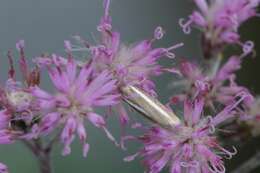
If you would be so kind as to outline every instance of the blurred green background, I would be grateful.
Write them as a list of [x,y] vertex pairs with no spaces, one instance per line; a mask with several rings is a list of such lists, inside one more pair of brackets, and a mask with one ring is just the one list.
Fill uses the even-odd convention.
[[[7,76],[7,60],[5,55],[8,49],[15,49],[15,43],[20,39],[25,39],[26,43],[26,52],[28,59],[47,52],[64,54],[63,43],[63,39],[71,39],[72,35],[79,34],[87,39],[94,44],[97,36],[96,27],[103,13],[102,0],[46,0],[42,1],[38,0],[1,0],[0,3],[0,73],[0,81],[3,83]],[[199,43],[199,32],[194,28],[191,35],[184,35],[178,24],[178,19],[182,17],[187,17],[191,12],[193,8],[193,3],[189,0],[112,0],[111,12],[113,20],[113,27],[117,30],[121,32],[122,38],[126,43],[134,43],[143,39],[152,38],[154,29],[159,25],[163,27],[167,33],[163,40],[158,42],[156,46],[169,46],[183,41],[186,45],[176,51],[178,58],[186,57],[193,58],[200,58],[201,53]],[[138,160],[130,163],[123,163],[122,158],[133,153],[139,147],[139,144],[129,144],[129,149],[127,152],[119,150],[109,141],[101,130],[94,128],[89,124],[87,124],[88,138],[91,148],[88,157],[84,159],[81,153],[81,146],[75,141],[73,145],[72,154],[66,157],[61,156],[61,151],[60,146],[57,146],[52,156],[55,173],[69,173],[73,172],[80,173],[101,173],[105,172],[118,173],[140,173],[144,171]],[[20,143],[15,144],[6,146],[0,146],[0,161],[6,163],[9,167],[11,173],[38,173],[37,162],[30,152]],[[255,94],[260,93],[260,82],[259,78],[260,72],[260,60],[258,56],[254,58],[249,58],[244,62],[242,70],[238,73],[239,79],[239,83],[249,87]],[[260,49],[260,37],[257,36],[260,29],[260,18],[255,18],[244,24],[241,28],[242,40],[253,40],[256,45],[256,51]],[[240,149],[238,155],[229,164],[231,168],[240,163],[255,152],[260,143],[260,139],[251,139],[246,147]],[[158,93],[160,93],[160,98],[164,103],[168,101],[168,96],[175,92],[167,87],[168,81],[174,81],[173,75],[165,75],[156,79]],[[110,128],[115,137],[119,137],[119,128],[117,118],[113,118],[109,120]],[[50,88],[48,80],[43,76],[43,87]],[[132,113],[132,119],[139,120],[139,115]],[[167,64],[171,63],[174,64],[174,60],[167,62],[161,62]]]

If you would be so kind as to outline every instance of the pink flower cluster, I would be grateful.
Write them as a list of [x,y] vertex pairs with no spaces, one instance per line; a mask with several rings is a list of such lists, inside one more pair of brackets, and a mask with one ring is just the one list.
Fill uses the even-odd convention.
[[[116,109],[120,116],[120,121],[124,126],[128,121],[128,115],[122,103],[122,95],[120,88],[127,85],[133,85],[141,88],[151,95],[156,95],[154,88],[155,86],[150,77],[157,76],[163,72],[163,68],[158,63],[158,59],[164,56],[172,57],[176,56],[171,51],[181,46],[181,43],[168,48],[153,48],[152,44],[154,41],[162,38],[164,33],[161,27],[156,28],[153,39],[148,40],[144,40],[137,44],[128,46],[121,42],[119,32],[112,31],[111,18],[108,13],[110,1],[105,1],[105,13],[98,28],[101,34],[101,40],[99,45],[93,46],[88,45],[82,38],[77,37],[83,43],[81,49],[87,49],[91,54],[91,60],[85,62],[76,60],[73,55],[75,48],[69,41],[65,41],[65,47],[67,54],[67,58],[54,54],[50,56],[40,56],[33,59],[35,66],[31,71],[25,56],[24,46],[25,46],[23,39],[17,43],[16,47],[20,54],[19,67],[23,78],[18,82],[15,75],[14,63],[11,52],[7,53],[10,63],[9,77],[5,86],[0,88],[0,102],[1,106],[0,119],[1,134],[0,139],[0,144],[8,144],[18,140],[22,140],[31,141],[51,135],[56,134],[64,146],[62,154],[67,156],[71,151],[70,145],[77,134],[83,147],[83,156],[86,157],[90,146],[87,141],[87,133],[85,129],[85,124],[86,120],[90,121],[94,126],[103,130],[108,138],[116,144],[114,145],[119,145],[107,128],[105,117],[96,113],[95,108],[106,107],[110,109],[111,107]],[[53,87],[56,91],[52,93],[44,89],[40,85],[40,75],[43,71],[47,73],[51,81]],[[2,172],[7,171],[6,167],[2,166]]]
[[[77,135],[82,145],[82,151],[84,158],[88,154],[90,146],[87,136],[86,121],[103,130],[105,134],[116,146],[121,146],[107,128],[106,117],[97,113],[98,108],[114,109],[119,116],[121,125],[127,126],[130,120],[127,109],[123,105],[127,98],[122,90],[123,87],[132,86],[142,90],[153,102],[157,96],[155,84],[151,77],[157,77],[167,71],[178,75],[180,80],[172,85],[182,92],[176,93],[170,99],[169,107],[179,103],[184,106],[182,115],[178,115],[182,123],[171,127],[163,127],[156,123],[150,128],[145,128],[145,134],[139,137],[127,136],[122,137],[122,142],[128,139],[137,139],[145,145],[135,154],[124,159],[130,161],[138,156],[145,158],[143,162],[149,173],[160,173],[167,165],[170,169],[170,173],[224,173],[226,169],[224,165],[224,158],[231,159],[237,152],[234,146],[234,153],[221,146],[222,142],[218,137],[217,126],[224,124],[233,120],[244,121],[255,130],[256,124],[260,119],[259,99],[255,98],[246,87],[238,85],[236,81],[236,72],[242,67],[241,63],[252,51],[254,45],[251,41],[241,42],[238,29],[241,24],[250,18],[257,15],[256,9],[259,4],[259,0],[193,0],[200,10],[195,10],[189,17],[189,21],[180,20],[180,24],[186,34],[191,32],[191,25],[199,27],[203,33],[202,46],[205,52],[209,52],[204,59],[212,60],[209,67],[201,66],[191,62],[183,61],[176,67],[172,68],[164,67],[159,64],[158,60],[166,57],[171,59],[175,58],[174,50],[184,45],[179,43],[167,48],[154,48],[153,43],[163,37],[165,33],[161,26],[156,28],[152,38],[143,40],[135,44],[126,45],[120,38],[120,33],[112,30],[112,20],[109,12],[110,0],[104,0],[104,14],[97,29],[101,34],[99,43],[95,45],[90,44],[80,36],[74,37],[82,44],[74,45],[69,41],[65,41],[66,57],[55,54],[33,58],[34,67],[31,68],[25,56],[25,45],[23,39],[16,44],[20,57],[18,62],[22,79],[17,76],[11,50],[7,55],[10,66],[6,83],[0,86],[0,144],[9,144],[18,140],[30,142],[53,136],[60,141],[63,146],[62,154],[67,155],[71,153],[71,145]],[[243,46],[243,54],[229,57],[223,64],[222,46],[236,43]],[[53,88],[52,92],[47,90],[40,82],[40,74],[50,77],[50,84]],[[74,51],[89,51],[89,60],[77,60],[74,56]],[[8,173],[8,168],[0,162],[0,173]],[[208,116],[206,111],[215,116]],[[153,105],[158,106],[156,101]]]
[[194,2],[199,9],[194,11],[189,17],[189,21],[185,21],[184,19],[180,19],[179,23],[183,30],[187,34],[191,32],[191,26],[197,27],[202,31],[203,35],[203,40],[204,44],[203,46],[205,55],[208,56],[209,51],[217,52],[223,49],[223,45],[232,44],[237,44],[243,46],[243,50],[246,52],[248,49],[253,47],[253,42],[249,41],[242,43],[238,32],[239,26],[250,18],[258,15],[256,11],[260,1],[258,0],[214,0],[210,1],[204,0],[194,0]]
[[125,158],[125,161],[130,161],[139,155],[144,157],[144,165],[148,167],[150,173],[159,173],[167,164],[170,168],[170,173],[177,173],[188,172],[205,173],[211,172],[216,173],[221,173],[225,172],[223,157],[230,159],[237,153],[236,149],[233,146],[234,152],[230,152],[222,147],[214,134],[215,132],[215,126],[225,121],[233,116],[234,109],[243,99],[240,100],[224,108],[221,112],[214,116],[203,117],[203,113],[204,101],[201,99],[197,99],[193,102],[187,101],[184,102],[184,118],[183,123],[171,129],[166,129],[156,126],[148,130],[145,135],[138,138],[145,144],[144,148],[134,155]]
[[244,104],[249,105],[251,104],[254,98],[246,87],[240,86],[236,83],[236,76],[235,72],[241,68],[241,64],[244,57],[244,56],[233,56],[228,59],[225,63],[221,65],[217,64],[218,67],[212,67],[213,70],[205,70],[197,65],[188,61],[181,62],[179,66],[175,71],[179,76],[181,78],[180,81],[174,83],[174,88],[177,87],[182,88],[181,93],[176,95],[171,98],[171,102],[174,103],[185,100],[188,98],[204,97],[206,106],[211,108],[212,110],[216,110],[215,105],[220,105],[227,106],[234,101],[237,96],[242,94],[246,94],[249,96],[244,100]]

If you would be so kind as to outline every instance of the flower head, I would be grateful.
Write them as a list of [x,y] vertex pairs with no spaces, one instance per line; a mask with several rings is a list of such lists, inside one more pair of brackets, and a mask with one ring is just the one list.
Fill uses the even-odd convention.
[[[243,56],[231,56],[223,65],[212,71],[202,71],[199,66],[190,62],[186,61],[181,63],[178,73],[185,79],[175,83],[176,87],[180,84],[182,89],[181,94],[172,97],[172,101],[182,101],[189,97],[194,98],[198,97],[203,97],[205,100],[206,106],[208,106],[215,110],[215,106],[220,104],[226,106],[234,101],[235,97],[241,95],[251,95],[246,87],[240,86],[235,82],[236,75],[235,72],[239,70],[241,66]],[[248,97],[248,99],[244,102],[253,97]]]
[[248,129],[253,136],[259,136],[260,134],[259,123],[260,125],[260,98],[258,97],[255,98],[251,97],[251,99],[245,104],[241,105],[238,109],[238,115],[240,115],[239,122],[238,120],[238,125],[244,124],[248,125],[249,128]]
[[[10,51],[8,51],[8,56],[10,67],[8,74],[8,79],[4,85],[0,85],[0,144],[10,144],[14,142],[19,139],[28,139],[27,133],[31,130],[31,127],[33,123],[34,115],[37,111],[37,107],[35,107],[34,102],[33,96],[28,91],[29,87],[39,84],[39,72],[37,68],[30,70],[26,61],[24,50],[24,41],[19,41],[16,45],[20,55],[19,63],[20,71],[23,77],[23,82],[16,81],[16,72],[14,69],[14,64],[12,56]],[[0,164],[0,173],[9,173],[7,166],[1,163]]]
[[137,44],[131,46],[127,46],[120,42],[119,33],[115,32],[107,31],[102,31],[103,43],[104,47],[100,47],[98,52],[93,59],[93,63],[97,71],[107,69],[111,71],[114,75],[115,79],[119,81],[121,86],[128,85],[134,85],[139,87],[145,90],[151,94],[155,96],[154,88],[154,84],[151,80],[151,76],[156,76],[162,72],[162,67],[158,63],[158,59],[160,58],[172,49],[174,49],[180,45],[168,49],[160,48],[152,48],[152,40],[145,40]]
[[8,74],[9,74],[8,79],[4,86],[0,86],[0,104],[1,108],[0,113],[0,130],[1,132],[0,143],[11,143],[15,141],[13,140],[30,137],[25,135],[30,131],[34,121],[35,117],[38,112],[38,108],[35,104],[34,99],[30,92],[29,93],[29,88],[32,86],[38,85],[40,81],[40,77],[39,71],[37,67],[31,70],[28,65],[26,59],[24,49],[25,44],[23,40],[17,42],[16,47],[20,54],[19,64],[20,70],[23,80],[17,82],[16,76],[16,72],[14,69],[14,63],[12,56],[11,51],[8,52],[8,56],[10,67]]
[[64,127],[60,136],[61,141],[64,145],[63,155],[70,154],[70,145],[75,137],[75,133],[77,133],[83,145],[83,155],[86,156],[90,145],[86,143],[87,134],[86,134],[84,122],[86,118],[97,127],[103,129],[109,138],[115,142],[115,141],[111,134],[107,131],[105,120],[101,116],[94,112],[93,108],[97,106],[109,106],[117,104],[118,100],[118,95],[116,91],[116,80],[113,80],[108,71],[104,71],[97,75],[93,76],[93,67],[89,64],[80,68],[79,73],[77,64],[71,55],[66,64],[55,64],[55,68],[47,64],[46,66],[51,80],[57,91],[55,94],[51,94],[37,87],[33,87],[30,92],[35,96],[42,111],[47,112],[40,121],[38,129],[35,131],[39,134],[48,134],[62,124]]
[[101,40],[99,45],[95,46],[91,46],[85,42],[81,40],[84,45],[91,50],[93,65],[94,70],[98,73],[104,70],[109,70],[113,74],[113,78],[117,80],[121,86],[128,85],[134,85],[139,87],[150,93],[150,94],[155,95],[154,88],[154,84],[151,80],[151,76],[156,76],[162,72],[162,68],[159,64],[157,60],[164,56],[173,57],[175,56],[171,51],[183,45],[182,43],[173,46],[168,48],[153,48],[153,42],[162,38],[164,34],[162,27],[157,27],[154,32],[154,38],[152,39],[140,41],[139,43],[128,45],[122,42],[120,38],[120,33],[112,30],[112,19],[109,13],[110,0],[104,0],[104,7],[105,11],[97,30],[101,33]]
[[[135,44],[126,45],[122,40],[121,42],[120,33],[112,30],[112,19],[109,12],[110,0],[104,0],[104,14],[101,19],[100,23],[97,29],[101,34],[100,43],[94,46],[90,45],[87,41],[78,36],[75,38],[81,43],[81,47],[76,47],[68,42],[66,47],[71,51],[86,50],[90,51],[93,70],[96,75],[105,70],[108,71],[112,74],[112,78],[117,81],[117,85],[119,89],[122,87],[131,85],[139,88],[143,90],[150,95],[155,96],[157,95],[155,91],[155,85],[151,78],[160,75],[164,69],[158,62],[159,59],[166,56],[173,58],[176,56],[171,52],[184,44],[182,43],[166,48],[153,48],[153,43],[157,40],[161,39],[164,34],[162,27],[157,27],[154,32],[154,38],[141,41]],[[129,120],[127,113],[127,111],[121,102],[114,107],[116,112],[119,114],[119,118],[122,125],[125,125]],[[121,99],[123,96],[121,93]],[[82,45],[84,46],[82,49]]]
[[251,41],[242,44],[240,40],[240,36],[238,33],[238,29],[241,24],[250,18],[257,15],[256,9],[259,4],[259,0],[215,0],[211,1],[203,0],[194,0],[194,1],[198,8],[198,10],[196,10],[189,16],[189,20],[185,23],[183,19],[180,19],[180,23],[185,33],[189,33],[191,31],[190,26],[193,24],[198,27],[203,31],[204,35],[204,41],[208,48],[218,49],[222,47],[223,43],[231,44],[235,43],[238,44],[243,45],[244,51],[248,51],[249,46],[252,50],[253,45]]
[[224,122],[228,119],[233,117],[234,115],[233,111],[244,98],[243,98],[238,101],[231,104],[224,109],[214,117],[202,117],[204,102],[202,99],[197,99],[193,102],[185,101],[184,106],[184,120],[181,124],[171,128],[172,129],[165,129],[157,126],[152,128],[143,136],[138,138],[144,143],[144,148],[140,150],[137,154],[125,158],[125,161],[130,161],[137,156],[144,157],[144,164],[148,167],[149,173],[158,173],[166,166],[170,166],[170,173],[180,173],[184,172],[191,173],[191,172],[204,173],[212,172],[217,173],[224,173],[225,169],[223,157],[230,159],[237,152],[235,148],[233,153],[223,148],[214,134],[216,126]]

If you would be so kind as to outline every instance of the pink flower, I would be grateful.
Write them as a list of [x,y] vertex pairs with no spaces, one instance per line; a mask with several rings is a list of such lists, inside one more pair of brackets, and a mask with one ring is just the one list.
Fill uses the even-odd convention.
[[225,173],[225,168],[223,158],[231,159],[237,152],[233,146],[234,152],[230,152],[222,147],[214,134],[216,126],[233,117],[234,115],[233,111],[244,98],[241,98],[240,100],[229,105],[214,117],[206,117],[202,116],[203,112],[204,101],[201,99],[197,99],[193,102],[185,101],[184,106],[184,120],[181,124],[170,129],[165,129],[157,126],[152,128],[143,136],[138,138],[144,143],[144,148],[134,155],[125,158],[125,161],[130,161],[139,156],[144,157],[144,163],[147,167],[149,173],[156,173],[161,172],[163,168],[167,166],[170,167],[170,173],[180,173],[184,172],[191,173],[195,172],[198,173],[207,173],[211,172],[218,173]]
[[215,71],[204,72],[196,65],[192,63],[186,61],[181,63],[178,71],[183,79],[179,81],[179,86],[177,81],[173,84],[178,87],[182,88],[182,93],[175,96],[173,96],[172,100],[182,101],[190,97],[195,98],[199,96],[205,99],[206,106],[208,106],[215,110],[215,104],[219,104],[226,106],[234,101],[234,98],[240,94],[251,95],[247,88],[237,85],[235,81],[235,72],[241,68],[242,56],[233,56],[228,59],[229,60]]
[[119,33],[115,32],[107,31],[102,31],[102,44],[106,47],[99,47],[98,53],[93,57],[93,64],[97,72],[104,70],[109,70],[114,73],[114,78],[118,80],[122,86],[127,85],[135,85],[143,89],[153,95],[155,95],[154,88],[154,84],[151,80],[151,77],[159,75],[162,71],[162,67],[158,63],[158,59],[167,54],[171,49],[174,49],[179,46],[173,47],[168,49],[160,48],[152,49],[152,40],[145,40],[135,45],[127,46],[120,42]]
[[29,91],[29,87],[34,86],[39,84],[39,73],[38,68],[30,69],[25,57],[24,46],[24,41],[22,40],[15,44],[20,54],[19,65],[20,69],[20,73],[22,74],[23,79],[21,82],[16,80],[16,72],[14,69],[14,64],[12,55],[10,51],[8,53],[8,57],[10,66],[8,79],[5,84],[5,86],[0,86],[0,104],[1,108],[0,115],[0,143],[8,144],[14,142],[14,140],[24,138],[26,133],[30,131],[30,128],[33,123],[33,120],[37,114],[38,109],[34,101],[33,97]]
[[0,163],[0,173],[8,173],[9,172],[7,166],[2,163]]
[[[259,4],[259,0],[228,0],[230,1],[222,0],[215,0],[211,1],[203,0],[194,0],[194,1],[198,8],[198,10],[196,10],[189,16],[189,20],[186,22],[184,22],[184,19],[180,19],[180,24],[183,29],[185,33],[190,33],[191,29],[190,26],[193,24],[201,29],[204,34],[205,39],[207,44],[208,44],[214,48],[221,47],[221,44],[225,43],[230,44],[234,43],[242,45],[238,31],[239,26],[248,19],[257,15],[256,9]],[[252,42],[246,42],[244,45],[244,51],[248,51],[248,45],[252,49],[253,45]]]
[[41,110],[47,113],[43,116],[36,131],[39,134],[48,134],[58,128],[58,126],[63,125],[64,127],[60,136],[61,141],[64,145],[63,154],[66,155],[70,153],[70,145],[75,137],[75,132],[78,136],[83,146],[83,155],[86,156],[89,149],[89,144],[86,142],[87,136],[84,123],[87,118],[94,126],[95,126],[104,130],[108,137],[115,142],[115,140],[107,129],[105,119],[100,115],[94,112],[93,108],[96,107],[110,106],[118,103],[118,95],[116,89],[116,80],[112,80],[112,76],[108,71],[104,71],[99,74],[93,75],[93,69],[91,65],[86,65],[80,68],[78,73],[78,67],[74,59],[70,56],[66,64],[55,64],[55,68],[47,64],[48,73],[50,78],[57,91],[55,94],[51,94],[37,87],[32,87],[31,92],[37,100]]
[[182,43],[173,46],[168,48],[153,48],[152,44],[156,40],[163,38],[164,32],[161,27],[157,27],[155,30],[153,39],[140,41],[139,43],[133,44],[128,45],[122,42],[120,38],[120,33],[112,30],[112,19],[109,14],[110,0],[105,0],[104,3],[105,12],[98,27],[98,31],[100,31],[101,35],[101,40],[99,45],[93,47],[86,43],[86,41],[82,40],[81,41],[86,48],[90,49],[92,54],[93,66],[94,70],[98,73],[104,70],[109,70],[113,74],[113,78],[119,81],[119,85],[123,86],[126,85],[134,85],[139,87],[143,89],[153,95],[156,94],[154,90],[154,84],[151,80],[151,77],[159,75],[162,72],[163,68],[159,65],[158,60],[164,56],[168,56],[173,58],[175,55],[171,51],[183,45]]
[[[161,39],[164,34],[162,27],[157,27],[154,32],[154,38],[148,40],[144,40],[137,43],[128,45],[122,42],[120,37],[120,33],[112,30],[112,19],[109,13],[110,0],[104,0],[104,15],[102,16],[100,24],[97,28],[101,35],[100,44],[95,46],[90,45],[87,41],[83,40],[79,35],[75,38],[81,43],[80,47],[72,45],[67,41],[68,52],[87,50],[92,54],[91,60],[93,65],[93,71],[97,74],[105,70],[110,72],[112,74],[112,78],[117,81],[117,85],[119,89],[122,87],[129,85],[133,85],[143,90],[150,95],[155,96],[157,95],[155,91],[155,85],[151,78],[157,76],[163,72],[164,68],[159,65],[158,60],[165,56],[172,58],[176,56],[171,52],[184,44],[182,43],[166,48],[153,48],[153,43],[157,40]],[[122,125],[125,125],[129,120],[127,112],[122,103],[119,104],[113,107],[115,111],[119,114],[119,118]],[[84,46],[82,49],[82,45]]]
[[[260,98],[258,97],[254,98],[253,95],[247,102],[247,104],[244,104],[240,106],[237,110],[237,114],[240,116],[238,120],[239,120],[237,125],[241,126],[241,121],[243,125],[246,124],[248,125],[250,131],[253,136],[259,136],[260,134],[260,130],[259,126],[260,122]],[[240,135],[239,133],[238,135]]]
[[12,55],[10,51],[8,53],[8,57],[10,66],[9,73],[9,77],[5,85],[0,91],[0,95],[1,103],[0,103],[2,106],[10,111],[15,112],[22,114],[26,112],[33,112],[34,107],[33,103],[33,99],[32,95],[28,92],[29,87],[37,85],[40,83],[40,73],[38,68],[36,67],[31,70],[26,60],[24,49],[25,44],[23,40],[21,40],[17,42],[16,46],[18,51],[19,51],[20,57],[19,62],[20,72],[23,78],[23,80],[19,81],[17,81],[16,76],[16,72],[14,68],[14,64]]

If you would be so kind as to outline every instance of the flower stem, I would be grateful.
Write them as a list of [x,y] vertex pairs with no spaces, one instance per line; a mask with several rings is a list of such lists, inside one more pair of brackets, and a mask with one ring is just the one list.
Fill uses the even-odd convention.
[[220,67],[222,59],[223,59],[223,55],[220,51],[215,57],[211,59],[206,61],[205,64],[205,68],[206,72],[209,76],[210,77],[212,78],[213,77],[216,75]]
[[23,142],[28,149],[31,150],[31,151],[37,159],[38,161],[40,172],[41,173],[52,173],[51,161],[51,157],[50,157],[52,149],[52,147],[44,147],[39,139],[31,141],[26,141],[24,140]]
[[45,153],[44,154],[44,155],[40,157],[38,157],[40,168],[40,172],[43,173],[52,173],[51,163],[50,154],[49,152]]

